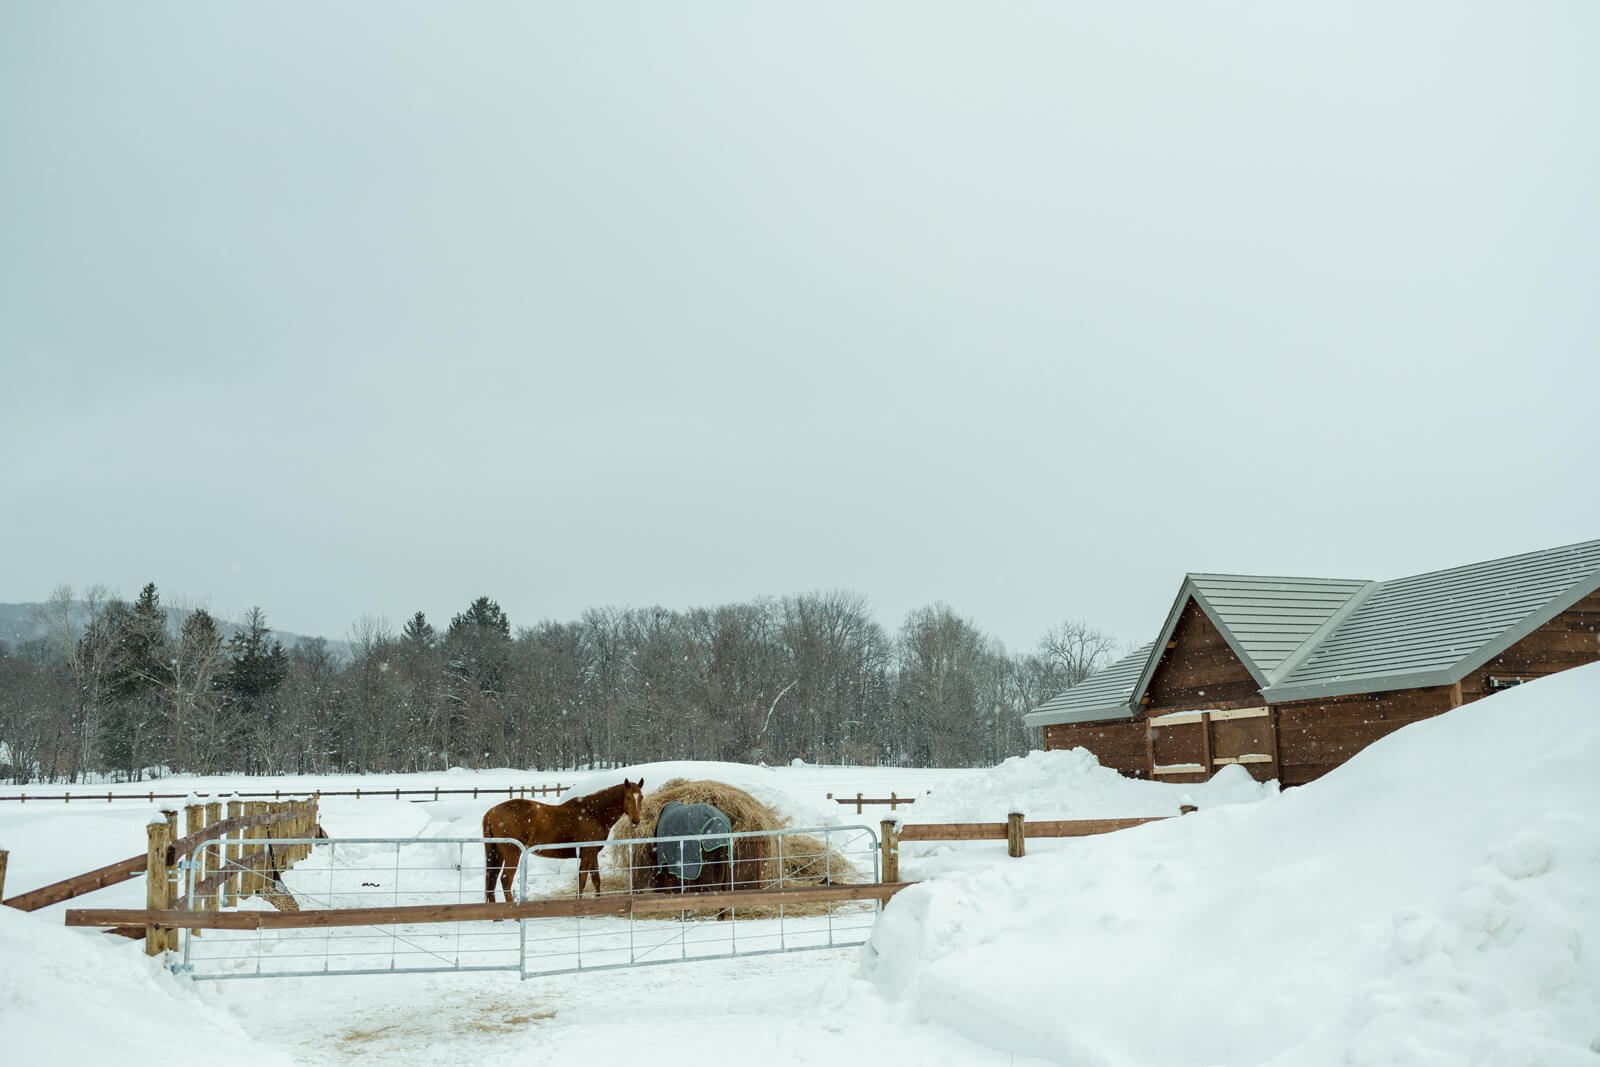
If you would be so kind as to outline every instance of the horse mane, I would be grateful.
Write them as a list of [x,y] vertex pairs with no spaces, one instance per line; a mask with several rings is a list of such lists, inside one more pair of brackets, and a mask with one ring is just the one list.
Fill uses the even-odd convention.
[[[608,826],[620,816],[624,808],[623,797],[626,786],[624,782],[585,795],[571,797],[559,806],[574,809]],[[612,813],[609,819],[604,817],[607,812]]]

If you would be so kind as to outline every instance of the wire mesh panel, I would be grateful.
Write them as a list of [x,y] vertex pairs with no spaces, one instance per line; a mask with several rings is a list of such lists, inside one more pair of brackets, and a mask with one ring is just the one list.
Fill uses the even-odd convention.
[[[599,915],[523,922],[523,977],[564,972],[864,944],[880,906],[876,901],[752,902],[741,892],[739,902],[724,903],[718,894],[754,889],[769,891],[878,881],[878,839],[866,825],[716,834],[709,837],[645,837],[610,841],[601,855],[602,897],[630,895],[630,917]],[[688,841],[701,845],[699,870],[683,862],[681,846]],[[532,898],[539,898],[538,878],[527,889]]]
[[[204,979],[441,971],[517,970],[524,978],[564,972],[863,944],[881,905],[874,900],[811,899],[823,888],[878,882],[878,836],[866,825],[630,839],[560,845],[574,855],[588,847],[600,850],[601,893],[579,896],[578,859],[553,859],[510,839],[452,838],[274,839],[255,868],[240,860],[238,840],[209,841],[181,864],[187,893],[177,907],[195,911],[291,911],[306,913],[307,927],[184,930],[177,970]],[[583,914],[495,921],[482,917],[488,871],[485,847],[493,843],[515,875],[513,898],[534,908]],[[430,921],[372,920],[355,909],[425,908]],[[459,920],[452,905],[477,905],[475,918]]]
[[[517,868],[524,849],[515,840],[471,838],[429,839],[274,839],[270,844],[280,857],[297,848],[302,854],[289,870],[243,868],[227,854],[237,842],[209,841],[183,864],[188,890],[183,906],[196,911],[249,910],[312,912],[323,910],[481,903],[484,899],[486,871],[485,845],[492,841]],[[423,971],[516,970],[520,967],[521,941],[516,923],[479,921],[248,930],[209,929],[184,932],[180,969],[197,978],[216,978]]]

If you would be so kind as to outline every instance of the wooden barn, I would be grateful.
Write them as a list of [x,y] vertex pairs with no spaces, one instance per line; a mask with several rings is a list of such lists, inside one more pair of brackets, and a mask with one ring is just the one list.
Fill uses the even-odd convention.
[[1027,713],[1025,722],[1042,728],[1045,749],[1085,747],[1104,765],[1134,777],[1176,782],[1202,782],[1226,764],[1242,764],[1257,780],[1277,779],[1286,786],[1312,781],[1380,738],[1403,726],[1534,678],[1600,659],[1600,540],[1382,582],[1193,573],[1185,577],[1157,640]]

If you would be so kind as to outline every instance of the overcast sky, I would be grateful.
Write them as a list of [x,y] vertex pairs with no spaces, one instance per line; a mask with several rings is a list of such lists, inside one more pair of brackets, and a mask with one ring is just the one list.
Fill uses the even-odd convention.
[[823,589],[859,591],[891,632],[911,609],[942,600],[1018,652],[1063,618],[1081,618],[1133,644],[1151,638],[1187,570],[1384,578],[1600,537],[1596,418],[1600,314],[1600,4],[1574,3],[912,3],[77,3],[0,3],[0,601],[43,600],[57,583],[105,583],[131,598],[144,582],[233,618],[258,603],[276,628],[341,638],[359,615],[447,619],[487,593],[518,627],[604,605],[685,608]]

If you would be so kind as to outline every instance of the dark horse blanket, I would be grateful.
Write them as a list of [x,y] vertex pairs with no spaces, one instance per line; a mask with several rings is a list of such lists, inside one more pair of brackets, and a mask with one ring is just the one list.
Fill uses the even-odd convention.
[[655,837],[682,837],[686,839],[657,842],[658,864],[661,870],[686,883],[699,877],[705,860],[704,853],[729,849],[731,858],[731,838],[723,835],[731,834],[731,822],[725,814],[711,804],[685,804],[673,800],[662,807],[655,829]]

